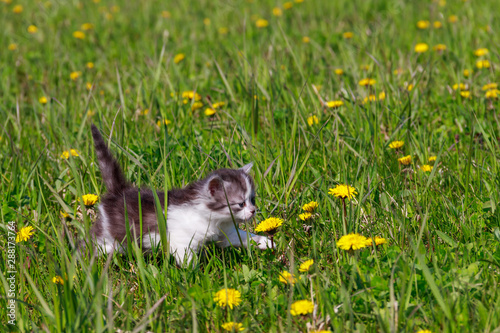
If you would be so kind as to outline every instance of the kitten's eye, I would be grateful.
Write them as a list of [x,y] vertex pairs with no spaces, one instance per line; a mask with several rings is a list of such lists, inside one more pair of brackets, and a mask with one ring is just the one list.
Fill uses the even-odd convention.
[[252,196],[250,200],[253,206],[254,204],[255,206],[255,196]]
[[241,202],[243,203],[239,203],[239,207],[243,208],[245,206],[245,202]]

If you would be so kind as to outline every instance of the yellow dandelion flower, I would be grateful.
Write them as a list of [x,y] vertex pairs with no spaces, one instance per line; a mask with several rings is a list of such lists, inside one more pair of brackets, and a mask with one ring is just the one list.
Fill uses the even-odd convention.
[[378,245],[386,244],[387,242],[388,241],[384,238],[377,236],[375,238],[375,243],[378,247]]
[[87,116],[90,117],[94,116],[96,113],[94,110],[88,110],[87,112]]
[[29,25],[27,29],[28,33],[33,34],[35,34],[38,30],[38,28],[34,25]]
[[404,141],[394,141],[389,144],[389,148],[393,149],[397,149],[401,148],[404,144]]
[[235,332],[238,331],[242,331],[246,328],[244,328],[242,323],[232,322],[228,322],[221,325],[221,326],[224,330],[229,331]]
[[173,60],[175,64],[177,64],[184,60],[185,58],[185,54],[181,53],[174,55],[174,60]]
[[386,96],[386,94],[383,90],[380,94],[379,92],[378,99],[381,100],[385,100]]
[[273,234],[276,230],[279,227],[284,223],[284,219],[273,217],[271,217],[259,223],[259,225],[255,228],[255,232],[264,232],[268,233]]
[[291,2],[286,2],[283,4],[283,8],[286,10],[288,10],[292,8],[293,7],[293,3]]
[[344,105],[344,102],[340,100],[333,100],[335,101],[330,101],[326,102],[326,106],[330,108],[337,108]]
[[161,16],[164,18],[169,18],[171,17],[171,13],[168,11],[165,10],[161,12]]
[[18,14],[23,12],[23,6],[21,5],[15,5],[12,10],[13,13]]
[[427,52],[429,48],[428,44],[424,43],[419,43],[415,45],[414,51],[417,53],[423,53]]
[[64,283],[64,281],[62,277],[60,276],[54,276],[52,279],[52,281],[54,284],[58,284],[63,285]]
[[71,156],[79,156],[79,152],[75,149],[70,149],[70,152]]
[[452,23],[456,23],[458,20],[458,16],[456,15],[450,15],[448,18],[448,22]]
[[215,110],[216,109],[220,108],[226,105],[226,102],[222,101],[221,102],[217,102],[212,104],[212,106]]
[[306,315],[313,312],[314,308],[314,304],[311,301],[307,300],[301,300],[293,303],[292,303],[290,312],[293,316],[302,315]]
[[496,83],[489,83],[484,85],[483,84],[482,90],[484,91],[489,90],[496,89],[498,88],[498,84]]
[[299,272],[308,272],[313,264],[314,264],[314,260],[313,259],[309,259],[302,263],[299,267]]
[[204,112],[205,115],[207,116],[211,116],[215,114],[217,112],[214,109],[210,108],[206,108]]
[[92,206],[97,202],[99,198],[97,195],[93,194],[87,194],[82,196],[82,199],[85,206]]
[[430,24],[431,23],[427,20],[421,20],[417,22],[417,27],[420,29],[425,29],[429,28]]
[[304,0],[295,0],[295,3],[300,3],[304,2]]
[[191,107],[191,110],[194,111],[195,111],[203,107],[203,103],[199,101],[195,102],[194,102]]
[[414,85],[413,84],[409,84],[407,87],[407,91],[412,91],[414,87]]
[[31,226],[25,226],[27,227],[23,227],[17,232],[16,237],[16,243],[22,242],[24,241],[28,241],[34,233],[34,228]]
[[18,44],[12,43],[8,45],[8,50],[13,51],[17,50],[18,46],[16,45]]
[[94,67],[94,63],[92,62],[87,62],[86,64],[86,68],[89,69],[93,69]]
[[484,69],[482,68],[486,69],[491,67],[489,60],[480,60],[476,62],[476,67],[479,69]]
[[238,306],[242,302],[241,298],[241,294],[238,290],[230,288],[228,289],[222,289],[216,293],[213,299],[220,307],[224,307],[229,306],[232,310],[234,306]]
[[143,110],[139,110],[139,114],[141,115],[145,115],[149,114],[149,109],[145,109]]
[[366,64],[362,65],[360,67],[361,70],[368,71],[370,68],[370,66]]
[[310,37],[307,36],[303,36],[302,38],[302,42],[305,43],[310,43]]
[[470,91],[460,91],[460,95],[464,98],[471,98],[471,94]]
[[433,47],[433,49],[434,51],[441,52],[446,50],[447,48],[445,44],[438,44]]
[[335,74],[339,76],[343,75],[344,73],[344,71],[342,69],[338,68],[337,67],[334,71]]
[[431,163],[436,161],[437,160],[437,156],[431,156],[427,159],[429,160],[427,161]]
[[84,23],[81,25],[81,29],[84,31],[88,31],[94,29],[94,25],[90,23]]
[[311,218],[312,216],[313,215],[309,212],[304,212],[306,213],[302,213],[298,215],[299,219],[303,221],[305,221]]
[[483,56],[489,53],[489,50],[486,48],[479,48],[474,51],[474,55],[478,57]]
[[456,91],[456,90],[460,89],[461,90],[466,90],[467,88],[467,86],[465,84],[461,83],[459,84],[454,84],[452,87],[452,89]]
[[79,71],[73,71],[75,72],[71,72],[70,75],[70,79],[74,81],[75,81],[80,77],[82,73]]
[[370,86],[375,84],[376,82],[376,80],[371,78],[365,78],[359,81],[359,83],[360,86]]
[[87,90],[91,90],[93,86],[92,83],[88,82],[86,84],[86,88]]
[[408,165],[411,164],[412,159],[410,154],[406,156],[402,157],[398,159],[399,162],[404,165]]
[[68,218],[69,216],[69,214],[63,211],[60,211],[60,216],[63,218]]
[[289,272],[285,270],[281,272],[279,276],[279,281],[285,284],[292,284],[296,283],[297,280],[295,276]]
[[343,250],[357,250],[366,247],[367,239],[366,237],[356,233],[350,233],[352,234],[345,235],[340,238],[337,242],[337,247],[341,248]]
[[[163,125],[164,123],[167,127],[171,122],[171,121],[167,119],[164,119],[163,121]],[[162,121],[160,120],[157,121],[157,125],[159,128],[162,124]]]
[[500,93],[500,90],[496,89],[494,89],[486,91],[485,96],[487,98],[496,99]]
[[303,205],[302,208],[304,211],[312,213],[313,212],[317,209],[319,205],[318,202],[314,201],[312,201],[308,203]]
[[282,12],[281,8],[277,7],[275,7],[274,9],[273,7],[272,14],[277,17],[278,17],[282,16]]
[[309,333],[331,333],[331,331],[329,330],[313,330],[309,331]]
[[211,24],[211,20],[208,18],[204,18],[203,22],[205,26],[209,26]]
[[307,118],[307,122],[309,126],[312,126],[319,123],[319,120],[317,116],[315,115],[313,115]]
[[365,104],[369,102],[376,101],[377,99],[375,95],[374,94],[370,94],[370,95],[364,98],[363,103]]
[[346,197],[349,201],[352,198],[356,198],[354,197],[358,194],[355,188],[349,185],[342,184],[338,184],[335,188],[330,188],[328,192],[330,194],[336,196],[334,197],[345,199]]
[[196,93],[193,91],[184,91],[183,93],[182,91],[181,97],[187,99],[191,100],[194,99],[196,101],[200,101],[202,97],[197,93]]
[[352,39],[354,35],[353,32],[345,32],[342,34],[343,38],[348,39]]
[[60,156],[60,157],[64,159],[68,159],[70,155],[69,151],[63,151]]
[[433,168],[432,166],[428,165],[423,165],[419,168],[424,172],[431,172]]
[[426,330],[420,330],[416,332],[418,333],[432,333],[432,331],[430,330],[424,329]]
[[434,21],[433,23],[433,27],[436,29],[440,29],[442,27],[442,23],[439,21]]
[[220,27],[218,30],[219,34],[224,35],[228,34],[229,29],[226,27]]
[[259,28],[264,28],[268,26],[269,24],[269,22],[267,20],[263,19],[258,19],[256,22],[256,27]]
[[464,77],[469,77],[473,72],[473,70],[465,69],[463,72]]
[[371,238],[367,238],[366,242],[366,246],[372,246],[374,241],[376,246],[384,244],[388,243],[386,242],[388,241],[384,238],[377,236],[373,239]]
[[47,104],[48,102],[48,101],[47,97],[43,96],[39,98],[39,103],[43,104]]
[[86,37],[84,32],[80,31],[77,31],[73,32],[73,37],[79,39],[83,40]]

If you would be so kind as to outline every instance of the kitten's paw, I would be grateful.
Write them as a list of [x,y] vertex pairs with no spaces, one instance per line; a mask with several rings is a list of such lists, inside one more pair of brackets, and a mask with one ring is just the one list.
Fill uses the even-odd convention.
[[267,237],[263,236],[259,236],[257,235],[253,237],[253,240],[257,243],[257,247],[262,250],[270,249],[272,248],[272,244],[271,240]]

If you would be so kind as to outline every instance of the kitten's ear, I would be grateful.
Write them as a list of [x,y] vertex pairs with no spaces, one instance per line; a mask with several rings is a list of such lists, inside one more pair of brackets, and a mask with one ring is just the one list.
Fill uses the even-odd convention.
[[241,169],[244,173],[248,174],[251,169],[253,165],[253,163],[249,163],[240,168],[240,171]]
[[222,179],[218,178],[220,177],[214,177],[216,178],[212,178],[208,183],[208,192],[213,196],[214,196],[216,192],[222,189]]

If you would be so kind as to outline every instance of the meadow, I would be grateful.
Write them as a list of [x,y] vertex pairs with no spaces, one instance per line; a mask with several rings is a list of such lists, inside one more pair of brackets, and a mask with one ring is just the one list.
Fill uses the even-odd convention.
[[[284,1],[254,0],[145,1],[103,0],[1,0],[0,5],[0,179],[1,202],[0,253],[0,331],[13,332],[500,332],[500,193],[499,50],[498,1],[427,0],[421,1],[306,0]],[[139,246],[127,241],[125,253],[77,260],[74,245],[86,235],[95,217],[100,196],[105,192],[90,135],[91,122],[101,129],[128,177],[135,185],[166,189],[183,186],[221,167],[237,168],[253,161],[252,175],[257,187],[257,217],[244,228],[254,231],[261,222],[280,218],[283,223],[274,230],[275,250],[220,248],[208,243],[191,267],[178,267],[172,257],[160,247],[144,255]]]

